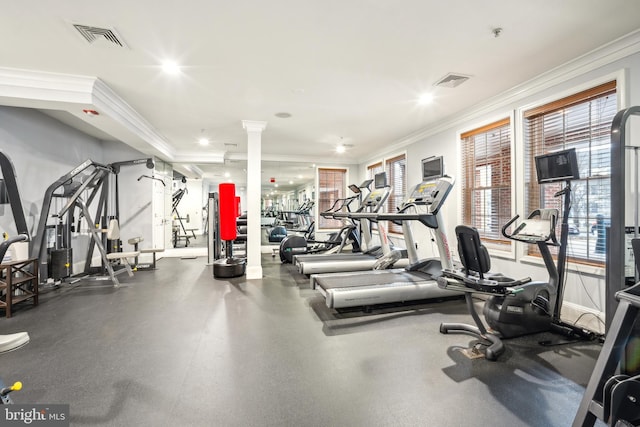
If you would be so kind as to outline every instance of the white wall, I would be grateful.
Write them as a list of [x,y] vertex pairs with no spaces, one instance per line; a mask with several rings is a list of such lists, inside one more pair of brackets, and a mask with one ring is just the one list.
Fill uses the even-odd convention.
[[203,207],[207,203],[202,201],[206,192],[203,186],[203,181],[200,179],[191,179],[189,178],[185,184],[180,181],[174,181],[174,192],[179,188],[186,188],[187,191],[182,198],[177,208],[184,225],[187,230],[194,229],[195,234],[199,235],[203,233]]
[[[146,243],[140,247],[150,247],[153,238],[152,223],[152,210],[153,180],[146,178],[137,179],[143,175],[153,176],[153,171],[147,168],[145,164],[122,166],[118,175],[121,237],[123,241],[124,250],[132,250],[132,247],[128,246],[127,239],[134,237],[142,237]],[[147,158],[147,156],[121,143],[115,142],[102,142],[105,163],[109,163]]]
[[[407,183],[409,189],[421,179],[420,160],[431,155],[444,155],[446,167],[446,173],[455,177],[460,169],[459,159],[459,133],[490,122],[516,112],[525,106],[559,98],[609,79],[618,78],[618,86],[623,85],[622,102],[627,103],[623,107],[640,104],[640,53],[599,66],[584,66],[588,71],[577,73],[574,66],[572,73],[555,70],[555,75],[572,75],[572,77],[547,82],[546,87],[542,78],[542,84],[534,85],[515,99],[506,97],[491,99],[494,108],[484,106],[480,109],[467,111],[461,120],[453,120],[450,126],[430,133],[425,131],[426,136],[421,139],[406,146],[407,158]],[[604,269],[571,265],[564,297],[566,310],[578,309],[594,311],[602,317],[605,304],[605,292]],[[515,258],[493,256],[493,270],[516,277],[530,276],[543,281],[547,276],[546,270],[540,263],[522,261],[523,246],[518,244]],[[452,240],[455,226],[461,222],[461,214],[459,210],[461,198],[459,184],[457,184],[443,209],[445,218],[445,229]],[[364,176],[366,166],[383,157],[386,153],[381,153],[360,166],[360,173]],[[429,252],[428,234],[423,231],[418,233],[421,242],[426,243],[427,248],[421,248]],[[514,211],[524,215],[522,203],[515,203]],[[516,141],[516,153],[522,138],[516,131],[513,136]],[[517,178],[516,191],[522,193],[522,178]],[[630,194],[627,200],[628,212],[632,211]],[[626,224],[631,224],[633,219],[629,216]],[[589,324],[590,327],[599,324],[595,322]],[[523,197],[517,196],[516,200],[521,201]],[[515,174],[524,173],[516,169]],[[636,140],[633,145],[640,145]]]

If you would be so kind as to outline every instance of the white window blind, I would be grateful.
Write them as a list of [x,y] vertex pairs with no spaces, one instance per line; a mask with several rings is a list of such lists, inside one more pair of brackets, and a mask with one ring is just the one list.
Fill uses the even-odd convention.
[[379,162],[374,164],[367,166],[367,179],[374,179],[375,175],[384,171],[383,162]]
[[[604,229],[597,227],[596,223],[610,225],[610,138],[611,122],[617,111],[616,82],[613,81],[530,110],[524,113],[525,142],[524,146],[525,166],[525,207],[527,213],[538,208],[558,208],[562,214],[562,198],[552,197],[562,187],[563,183],[537,185],[534,157],[538,155],[570,148],[575,148],[577,152],[580,180],[572,181],[572,204],[569,221],[569,233],[568,256],[575,261],[600,265],[604,264],[605,252]],[[530,254],[538,254],[537,249],[532,246],[528,249]],[[556,231],[559,238],[560,232],[560,223]]]
[[[387,212],[393,213],[397,212],[397,208],[401,207],[402,203],[406,196],[406,159],[404,154],[387,160],[385,161],[388,182],[391,187],[392,192],[388,199]],[[400,233],[402,232],[402,226],[389,222],[389,232]]]
[[[318,205],[319,213],[331,208],[336,200],[345,197],[346,179],[346,169],[330,169],[318,168],[319,180],[319,196]],[[343,221],[323,218],[321,215],[319,218],[319,229],[327,229],[340,228]]]
[[462,168],[461,175],[463,224],[475,227],[483,240],[498,245],[503,249],[508,249],[512,242],[501,235],[501,228],[512,216],[511,202],[511,181],[512,177],[511,156],[511,142],[510,119],[506,118],[501,120],[461,134],[461,146]]

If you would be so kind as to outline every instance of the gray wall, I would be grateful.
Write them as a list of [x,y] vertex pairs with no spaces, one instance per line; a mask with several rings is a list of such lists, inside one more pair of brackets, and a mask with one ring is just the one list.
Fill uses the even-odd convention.
[[[49,185],[88,159],[102,164],[122,160],[145,157],[121,143],[105,143],[72,128],[36,110],[10,107],[0,106],[0,149],[10,157],[13,163],[28,226],[33,238],[38,238],[35,234],[42,208],[44,194]],[[134,191],[120,191],[126,195],[121,198],[121,220],[123,224],[123,234],[130,229],[140,229],[145,232],[144,226],[134,225],[135,221],[143,225],[151,221],[142,217],[152,215],[144,210],[150,206],[151,194],[143,188],[147,182],[138,184],[136,179],[142,169],[149,171],[141,165],[129,168],[123,168],[120,179],[124,187]],[[83,268],[89,236],[85,233],[76,233],[71,244],[74,250],[74,271],[78,272]],[[0,208],[0,230],[12,235],[16,233],[11,208],[7,205]],[[53,200],[51,213],[62,207],[61,202]]]

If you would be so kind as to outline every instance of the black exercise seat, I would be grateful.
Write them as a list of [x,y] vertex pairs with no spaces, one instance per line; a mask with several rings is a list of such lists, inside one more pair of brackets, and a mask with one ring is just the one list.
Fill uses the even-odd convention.
[[472,294],[477,293],[492,295],[506,295],[511,293],[513,287],[529,282],[530,278],[519,280],[512,279],[499,274],[490,274],[491,262],[487,249],[481,242],[479,234],[475,228],[463,225],[458,225],[455,230],[458,243],[458,250],[461,262],[464,268],[460,271],[443,270],[441,277],[437,279],[440,288],[465,292],[465,299],[468,310],[477,326],[459,323],[441,323],[440,332],[444,334],[451,332],[457,332],[470,334],[491,343],[485,352],[485,357],[489,360],[496,360],[504,351],[504,345],[499,337],[487,331],[474,306]]

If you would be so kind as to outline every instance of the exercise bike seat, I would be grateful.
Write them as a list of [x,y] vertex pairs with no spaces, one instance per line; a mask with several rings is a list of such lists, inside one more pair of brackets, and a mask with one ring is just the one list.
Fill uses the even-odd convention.
[[[460,282],[470,290],[466,291],[475,291],[492,294],[499,294],[503,295],[515,292],[514,287],[530,282],[532,278],[514,279],[499,273],[490,273],[491,263],[489,254],[485,246],[481,243],[479,234],[475,228],[463,225],[458,225],[455,230],[458,241],[458,250],[464,267],[461,271],[443,270],[443,276]],[[446,287],[450,288],[454,286],[450,281],[445,280],[438,282],[440,287]]]

